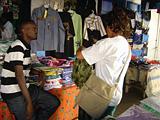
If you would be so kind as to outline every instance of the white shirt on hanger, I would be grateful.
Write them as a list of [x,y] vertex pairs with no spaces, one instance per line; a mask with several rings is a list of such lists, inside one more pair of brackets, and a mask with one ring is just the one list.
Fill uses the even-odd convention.
[[101,17],[96,15],[94,13],[90,14],[87,18],[86,16],[84,23],[83,38],[86,40],[89,40],[88,35],[87,29],[89,28],[89,29],[93,31],[93,30],[97,30],[100,31],[101,37],[105,36],[106,34],[106,32],[102,22]]

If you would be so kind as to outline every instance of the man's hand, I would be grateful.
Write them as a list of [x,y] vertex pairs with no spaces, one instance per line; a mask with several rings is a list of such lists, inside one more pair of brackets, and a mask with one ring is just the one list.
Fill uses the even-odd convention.
[[38,86],[43,87],[45,83],[45,75],[43,71],[34,69],[35,68],[31,68],[30,75],[38,75],[37,82],[38,80]]
[[44,87],[45,81],[45,76],[43,71],[41,71],[40,73],[39,71],[38,80],[38,84],[40,87]]
[[33,107],[32,102],[30,102],[26,104],[26,119],[28,120],[32,120],[33,111]]

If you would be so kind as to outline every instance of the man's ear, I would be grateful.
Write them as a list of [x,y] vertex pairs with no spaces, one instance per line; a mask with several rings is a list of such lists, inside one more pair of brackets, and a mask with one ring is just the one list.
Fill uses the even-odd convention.
[[24,29],[22,29],[21,32],[24,32]]
[[25,32],[25,30],[23,29],[21,29],[21,34],[24,34]]

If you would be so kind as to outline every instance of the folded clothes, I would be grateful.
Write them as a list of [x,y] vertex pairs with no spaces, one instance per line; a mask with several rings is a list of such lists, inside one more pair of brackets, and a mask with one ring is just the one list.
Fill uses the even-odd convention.
[[56,78],[58,79],[52,79],[45,81],[44,88],[44,90],[49,90],[55,88],[61,88],[62,86],[62,84],[60,82],[61,78]]
[[134,56],[138,57],[142,55],[142,50],[138,50],[134,49],[133,51],[132,49],[132,56]]
[[45,76],[45,80],[49,80],[56,79],[60,78],[61,80],[61,76],[59,75],[53,75],[51,76]]
[[136,44],[142,44],[142,34],[138,34],[136,32],[133,36],[133,43]]
[[150,35],[144,34],[143,33],[142,42],[143,43],[148,42],[149,36]]

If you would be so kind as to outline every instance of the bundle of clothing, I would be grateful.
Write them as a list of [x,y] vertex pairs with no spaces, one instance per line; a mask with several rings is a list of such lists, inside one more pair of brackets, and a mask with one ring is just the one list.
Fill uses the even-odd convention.
[[80,60],[76,59],[74,62],[73,67],[72,78],[76,85],[77,85],[80,89],[83,85],[88,79],[92,72],[93,67],[88,64],[84,58],[84,60]]

